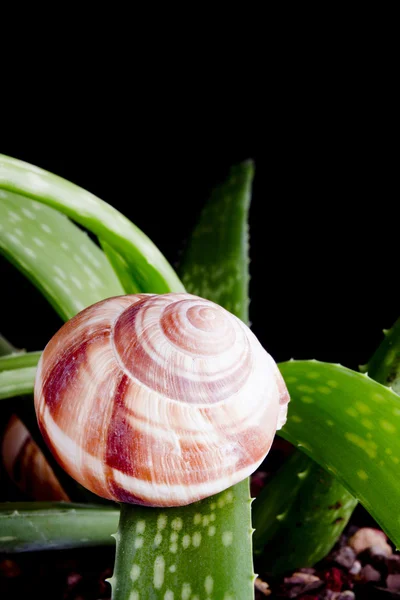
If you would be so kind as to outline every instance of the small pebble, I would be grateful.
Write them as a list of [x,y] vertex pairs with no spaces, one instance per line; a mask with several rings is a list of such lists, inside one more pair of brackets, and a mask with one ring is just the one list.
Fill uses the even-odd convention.
[[367,564],[362,569],[360,574],[361,578],[364,582],[377,582],[381,580],[381,576],[380,572],[373,568],[371,565]]
[[369,548],[369,552],[370,552],[372,556],[384,556],[388,557],[392,555],[393,553],[392,547],[389,544],[385,543],[387,544],[378,545],[374,545]]
[[371,528],[360,528],[349,540],[349,546],[352,547],[357,555],[366,550],[372,547],[381,549],[381,553],[385,552],[387,557],[392,553],[392,549],[387,542],[387,538],[383,531]]
[[328,589],[327,589],[321,597],[321,600],[355,600],[355,595],[353,591],[348,590],[341,592],[334,592]]
[[307,571],[302,569],[301,571],[293,573],[292,578],[297,578],[301,581],[305,583],[310,583],[318,581],[320,581],[319,577],[318,577],[311,573]]
[[299,572],[303,573],[314,574],[316,573],[316,570],[317,569],[309,567],[311,568],[301,568],[300,567]]
[[340,568],[333,567],[324,572],[324,579],[328,587],[333,591],[337,592],[341,592],[344,586],[347,582],[347,576]]
[[333,553],[331,557],[334,562],[347,569],[350,569],[355,561],[356,555],[353,549],[349,546],[344,546],[337,551]]
[[349,590],[346,590],[346,591],[339,593],[339,595],[333,600],[355,600],[356,597],[353,591]]
[[388,588],[392,591],[400,591],[400,574],[389,574],[386,580],[386,584]]
[[269,584],[261,579],[262,578],[257,577],[255,581],[255,588],[265,596],[267,596],[271,595],[271,591],[269,587]]
[[323,586],[324,582],[318,577],[312,574],[298,571],[289,577],[285,577],[283,587],[286,598],[296,598],[299,596],[315,590]]
[[361,563],[357,560],[353,563],[353,565],[349,571],[350,574],[353,575],[358,575],[361,571],[362,567]]

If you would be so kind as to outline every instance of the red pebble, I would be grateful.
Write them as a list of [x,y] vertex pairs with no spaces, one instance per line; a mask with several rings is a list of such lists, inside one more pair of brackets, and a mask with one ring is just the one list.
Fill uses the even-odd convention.
[[342,591],[344,584],[347,583],[345,575],[341,570],[333,566],[332,568],[324,572],[323,576],[323,580],[325,580],[327,587],[333,591],[338,592]]

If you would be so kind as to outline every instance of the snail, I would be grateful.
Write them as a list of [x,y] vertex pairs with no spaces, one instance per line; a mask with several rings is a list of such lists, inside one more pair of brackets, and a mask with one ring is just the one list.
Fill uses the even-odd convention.
[[115,501],[152,506],[181,506],[197,501],[221,491],[249,476],[268,454],[275,433],[285,422],[289,395],[276,364],[247,326],[233,315],[213,302],[188,293],[158,295],[142,294],[112,297],[88,307],[64,324],[47,345],[38,364],[34,394],[38,423],[45,440],[59,463],[76,480],[95,494]]
[[2,439],[1,450],[2,460],[5,470],[11,481],[23,492],[32,499],[40,501],[70,501],[68,496],[57,479],[45,456],[35,442],[25,425],[16,415],[12,415],[7,425]]

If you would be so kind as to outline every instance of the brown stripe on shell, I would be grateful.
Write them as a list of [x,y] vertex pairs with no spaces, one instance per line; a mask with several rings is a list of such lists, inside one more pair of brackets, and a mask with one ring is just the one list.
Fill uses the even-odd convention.
[[[201,439],[194,439],[187,435],[183,423],[181,429],[175,427],[179,419],[175,419],[174,427],[167,428],[171,413],[167,410],[163,424],[151,420],[151,431],[149,430],[150,420],[141,419],[132,426],[132,410],[127,407],[124,399],[130,395],[131,384],[125,374],[117,387],[112,418],[110,420],[106,462],[109,469],[106,478],[111,485],[110,490],[115,496],[115,483],[111,469],[116,469],[127,476],[157,484],[189,486],[199,484],[205,481],[215,481],[231,474],[238,470],[238,465],[243,468],[261,460],[270,447],[272,437],[266,438],[264,427],[247,428],[247,431],[235,431],[233,435],[228,416],[225,420],[226,426],[220,427],[218,444],[213,443],[204,431]],[[227,460],[225,448],[237,447],[236,460]],[[173,428],[175,433],[167,438],[162,432]],[[169,408],[179,413],[179,405],[169,403]],[[273,429],[269,421],[266,429]]]
[[109,488],[110,492],[110,498],[114,500],[119,502],[135,504],[145,506],[157,506],[152,498],[148,497],[140,497],[135,495],[124,488],[120,485],[111,477],[108,481]]
[[113,401],[113,408],[111,418],[108,424],[105,457],[105,461],[108,467],[116,469],[122,472],[128,473],[132,473],[132,447],[130,442],[132,441],[132,429],[128,421],[124,403],[124,397],[129,387],[129,378],[125,373],[120,373],[118,382],[116,386]]
[[63,402],[65,396],[70,396],[71,392],[71,388],[75,388],[78,394],[76,381],[80,371],[87,369],[87,356],[90,349],[93,344],[106,344],[110,337],[110,327],[106,327],[104,330],[93,332],[91,336],[85,337],[80,333],[78,338],[73,346],[69,347],[59,358],[54,364],[52,369],[47,371],[43,383],[43,394],[44,400],[53,418],[57,422],[63,419],[63,416],[68,419],[71,408],[67,402]]

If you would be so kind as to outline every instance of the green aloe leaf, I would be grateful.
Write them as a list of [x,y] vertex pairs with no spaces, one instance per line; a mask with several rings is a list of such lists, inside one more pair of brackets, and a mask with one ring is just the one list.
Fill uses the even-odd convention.
[[0,503],[0,552],[14,553],[18,552],[85,547],[114,544],[112,533],[116,530],[119,514],[118,509],[86,505],[80,505],[67,503],[35,502],[13,503]]
[[[277,474],[256,499],[253,505],[253,523],[256,529],[253,539],[256,554],[262,554],[258,561],[262,569],[274,574],[300,566],[310,566],[322,559],[331,549],[343,531],[357,503],[336,478],[328,473],[301,452],[301,457],[286,462]],[[385,332],[386,336],[364,371],[368,370],[371,378],[385,385],[399,386],[400,378],[400,319],[390,331]],[[280,492],[291,486],[291,482],[295,482],[291,494],[297,501],[290,501],[286,508],[283,504],[283,496],[288,497],[288,490],[282,494]],[[283,553],[276,554],[275,547],[278,540]],[[301,478],[301,483],[295,479],[299,473],[308,475]],[[336,507],[336,514],[333,519],[332,507]],[[305,503],[304,498],[311,498]]]
[[41,351],[36,351],[34,352],[29,352],[9,354],[0,358],[0,372],[3,371],[19,369],[19,368],[36,367],[41,355]]
[[251,198],[251,184],[254,174],[254,164],[249,161],[232,168],[227,182],[215,190],[205,207],[187,249],[180,268],[181,277],[187,291],[211,300],[222,306],[247,323],[249,302],[248,291],[249,282],[248,233],[247,221]]
[[120,283],[104,254],[91,240],[88,236],[66,217],[55,210],[39,203],[6,191],[0,191],[0,251],[36,285],[63,319],[67,320],[84,308],[107,297],[125,293]]
[[368,375],[372,378],[386,385],[391,386],[396,393],[400,395],[400,318],[395,324],[391,330],[385,332],[385,338],[371,359],[367,366]]
[[102,248],[117,275],[124,290],[125,294],[133,294],[140,293],[141,289],[139,285],[134,280],[126,260],[106,242],[100,239],[99,241]]
[[36,367],[29,367],[27,368],[20,368],[4,371],[0,373],[0,399],[6,399],[32,393],[33,391],[34,382],[36,371]]
[[15,349],[5,337],[0,334],[0,357],[9,354],[16,353],[14,354],[21,353],[23,352]]
[[34,382],[36,371],[36,367],[42,352],[31,352],[4,356],[0,357],[0,400],[23,395],[33,393]]
[[12,398],[16,396],[22,396],[25,394],[32,394],[35,381],[36,367],[42,352],[23,352],[25,353],[13,354],[0,357],[0,400],[7,398]]
[[[188,506],[168,510],[122,506],[117,543],[116,563],[112,583],[114,600],[135,600],[147,598],[169,600],[186,599],[251,600],[254,594],[254,579],[251,546],[251,505],[248,480],[218,495]],[[248,277],[247,236],[247,219],[253,170],[252,163],[246,163],[233,169],[227,182],[214,192],[193,234],[181,272],[188,291],[221,304],[246,321],[248,301],[247,296]],[[218,274],[209,279],[204,274],[211,269]],[[225,219],[218,218],[223,208]]]
[[253,503],[253,523],[255,530],[253,537],[255,555],[261,554],[257,562],[263,572],[275,575],[298,568],[315,564],[329,552],[345,527],[358,501],[344,487],[339,481],[302,452],[296,450]]
[[279,433],[302,450],[338,478],[349,491],[357,498],[376,520],[395,544],[400,547],[400,520],[398,510],[400,503],[400,397],[390,389],[372,380],[367,376],[338,365],[313,361],[290,361],[279,365],[292,397],[287,423]]
[[28,197],[57,209],[88,229],[110,245],[125,261],[132,278],[139,283],[143,291],[155,293],[178,292],[184,291],[182,284],[174,271],[162,254],[146,235],[117,210],[82,188],[53,174],[18,160],[0,154],[0,188]]

